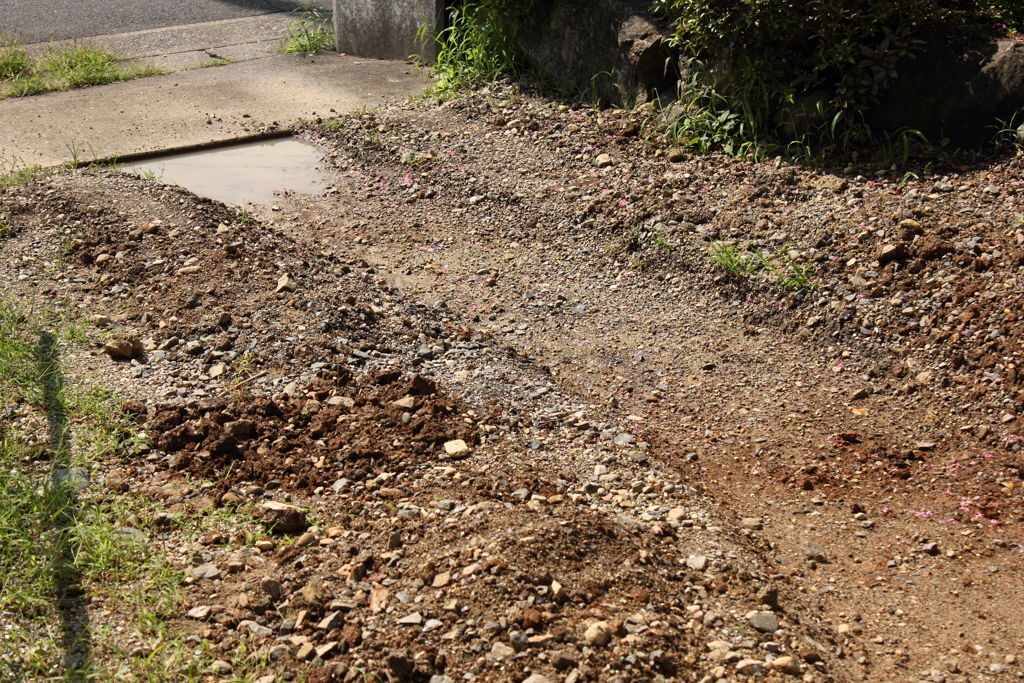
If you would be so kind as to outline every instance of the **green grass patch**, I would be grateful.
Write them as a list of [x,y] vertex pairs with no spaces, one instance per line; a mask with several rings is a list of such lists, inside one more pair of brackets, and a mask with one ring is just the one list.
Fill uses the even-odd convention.
[[87,86],[105,84],[166,73],[153,65],[125,64],[121,56],[111,51],[89,44],[74,44],[61,47],[52,47],[40,57],[34,57],[18,42],[0,33],[0,99],[11,97],[21,97],[45,92],[65,90]]
[[335,38],[330,15],[321,9],[313,7],[308,3],[301,14],[289,27],[283,51],[290,54],[311,53],[317,53],[333,49]]
[[720,240],[711,240],[708,249],[708,259],[717,268],[723,271],[731,277],[738,280],[745,280],[757,274],[761,274],[763,278],[781,289],[789,291],[802,290],[812,291],[818,287],[814,266],[801,266],[787,255],[787,245],[783,245],[775,254],[768,256],[756,251],[741,251],[735,246]]
[[511,15],[492,2],[485,4],[470,4],[450,8],[449,27],[433,38],[430,34],[430,27],[425,24],[420,26],[417,37],[424,50],[432,39],[439,45],[439,53],[433,68],[436,84],[428,90],[428,94],[439,99],[449,99],[462,91],[479,87],[504,77],[517,78],[521,72],[519,53],[513,40],[514,32]]

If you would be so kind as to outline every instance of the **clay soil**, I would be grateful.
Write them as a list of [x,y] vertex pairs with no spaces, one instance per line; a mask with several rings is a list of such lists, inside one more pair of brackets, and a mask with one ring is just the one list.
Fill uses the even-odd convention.
[[[1022,604],[1021,306],[1024,284],[1023,172],[1013,155],[929,168],[860,166],[826,172],[773,160],[757,162],[679,154],[640,116],[564,105],[497,87],[446,104],[412,103],[308,127],[301,134],[322,147],[333,187],[318,197],[287,193],[248,217],[186,191],[104,170],[50,176],[0,194],[13,231],[1,240],[4,295],[72,311],[90,326],[89,344],[65,349],[69,381],[102,381],[148,431],[148,444],[98,468],[92,496],[143,496],[160,510],[137,526],[181,570],[184,605],[172,625],[226,653],[249,641],[270,680],[597,681],[995,681],[1021,678]],[[137,339],[145,351],[133,360],[110,358],[102,344],[122,336]],[[761,253],[771,268],[723,268],[710,255]],[[145,652],[153,637],[128,627],[118,634],[118,652]],[[127,618],[96,603],[93,619],[115,625]],[[203,533],[191,533],[177,520],[209,517]],[[94,653],[115,665],[115,650]]]

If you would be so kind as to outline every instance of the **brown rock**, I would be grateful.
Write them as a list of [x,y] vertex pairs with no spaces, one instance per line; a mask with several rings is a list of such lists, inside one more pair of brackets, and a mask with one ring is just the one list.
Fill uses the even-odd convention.
[[139,357],[143,354],[143,346],[140,339],[137,336],[128,334],[121,334],[113,336],[106,341],[103,347],[103,351],[114,360],[128,360]]
[[266,501],[260,507],[260,522],[269,530],[275,533],[290,533],[304,530],[307,526],[305,513],[301,508],[275,501]]

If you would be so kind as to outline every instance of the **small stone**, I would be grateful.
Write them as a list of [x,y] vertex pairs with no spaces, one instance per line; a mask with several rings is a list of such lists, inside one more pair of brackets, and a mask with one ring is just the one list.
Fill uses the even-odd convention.
[[823,563],[827,563],[827,558],[823,549],[820,545],[813,543],[809,543],[804,547],[803,552],[808,559],[808,560]]
[[211,672],[220,676],[226,676],[231,674],[233,670],[231,664],[223,660],[215,660],[210,667]]
[[316,544],[318,540],[316,536],[312,533],[307,532],[299,536],[295,541],[294,545],[299,548],[311,546]]
[[762,521],[758,518],[743,518],[740,525],[747,529],[754,530],[762,530]]
[[596,157],[594,161],[595,165],[599,168],[603,168],[611,166],[615,163],[612,157],[608,154],[601,154]]
[[501,642],[494,642],[491,648],[491,654],[500,659],[508,658],[513,656],[517,653],[514,648]]
[[101,327],[105,327],[110,325],[112,321],[110,317],[105,315],[100,314],[92,315],[92,322],[94,326]]
[[208,372],[208,376],[212,378],[216,378],[222,376],[226,371],[227,367],[225,363],[217,363],[212,366]]
[[275,533],[289,533],[304,530],[307,526],[305,513],[301,508],[275,501],[266,501],[260,505],[261,514],[260,521],[267,529]]
[[220,570],[215,566],[211,564],[202,564],[191,569],[189,573],[195,581],[206,580],[211,580],[220,578],[221,574]]
[[565,650],[558,650],[551,653],[549,657],[549,663],[554,667],[556,671],[565,671],[575,669],[578,664],[578,654],[572,650],[567,649]]
[[423,622],[423,618],[420,613],[416,612],[403,617],[399,619],[397,623],[403,625],[413,625],[420,626]]
[[249,620],[244,620],[238,623],[237,631],[247,631],[255,636],[270,636],[274,632],[270,628],[257,623],[257,622]]
[[702,572],[706,569],[708,562],[707,557],[692,555],[687,558],[686,562],[687,568]]
[[534,673],[522,681],[522,683],[550,683],[548,678],[540,674]]
[[260,587],[272,600],[277,601],[282,597],[282,587],[279,581],[271,577],[265,577],[261,580]]
[[593,624],[587,628],[584,634],[585,641],[591,646],[600,647],[606,646],[611,640],[613,633],[611,626],[607,622],[601,621]]
[[670,510],[667,514],[667,519],[670,521],[679,521],[687,518],[688,514],[687,510],[681,507],[677,507]]
[[103,346],[103,350],[112,360],[128,360],[142,356],[144,349],[141,341],[136,335],[122,334],[118,334],[108,339]]
[[736,670],[738,674],[750,676],[761,674],[764,670],[764,662],[758,660],[748,659],[743,659],[736,663]]
[[781,656],[773,660],[771,664],[772,668],[785,674],[795,676],[799,675],[801,671],[799,663],[793,656]]
[[298,284],[290,275],[286,274],[278,279],[275,293],[288,292],[295,292],[299,288]]
[[459,439],[445,442],[444,447],[446,454],[451,458],[462,458],[468,456],[470,453],[470,449],[464,440]]
[[316,629],[329,632],[344,622],[344,614],[340,611],[335,611],[326,616],[317,624]]
[[236,421],[230,421],[225,423],[222,428],[225,434],[240,439],[246,439],[254,436],[256,432],[254,422],[247,420],[238,420]]
[[187,618],[198,620],[206,620],[210,615],[212,608],[209,606],[198,606],[189,610],[186,614]]
[[779,626],[778,618],[775,614],[769,613],[759,613],[752,616],[749,621],[750,625],[755,629],[763,633],[773,633],[778,630]]

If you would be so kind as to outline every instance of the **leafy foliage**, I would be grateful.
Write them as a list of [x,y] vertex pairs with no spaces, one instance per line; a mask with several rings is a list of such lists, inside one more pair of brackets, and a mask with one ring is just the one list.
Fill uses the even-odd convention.
[[707,71],[698,74],[706,91],[713,91],[721,101],[713,103],[714,112],[732,111],[731,116],[761,129],[760,134],[796,138],[811,125],[832,127],[834,133],[844,125],[855,125],[897,76],[899,67],[920,53],[930,36],[957,34],[1006,22],[1008,29],[1024,25],[1024,3],[1002,0],[655,0],[653,10],[675,21],[674,43],[689,57],[715,61]]
[[[449,97],[464,89],[481,86],[505,76],[514,77],[519,74],[519,54],[514,42],[513,17],[522,6],[513,0],[494,0],[481,4],[469,4],[449,9],[449,26],[434,38],[440,47],[434,68],[436,83],[432,94],[441,98]],[[422,24],[417,38],[424,44],[430,39],[428,26]]]

